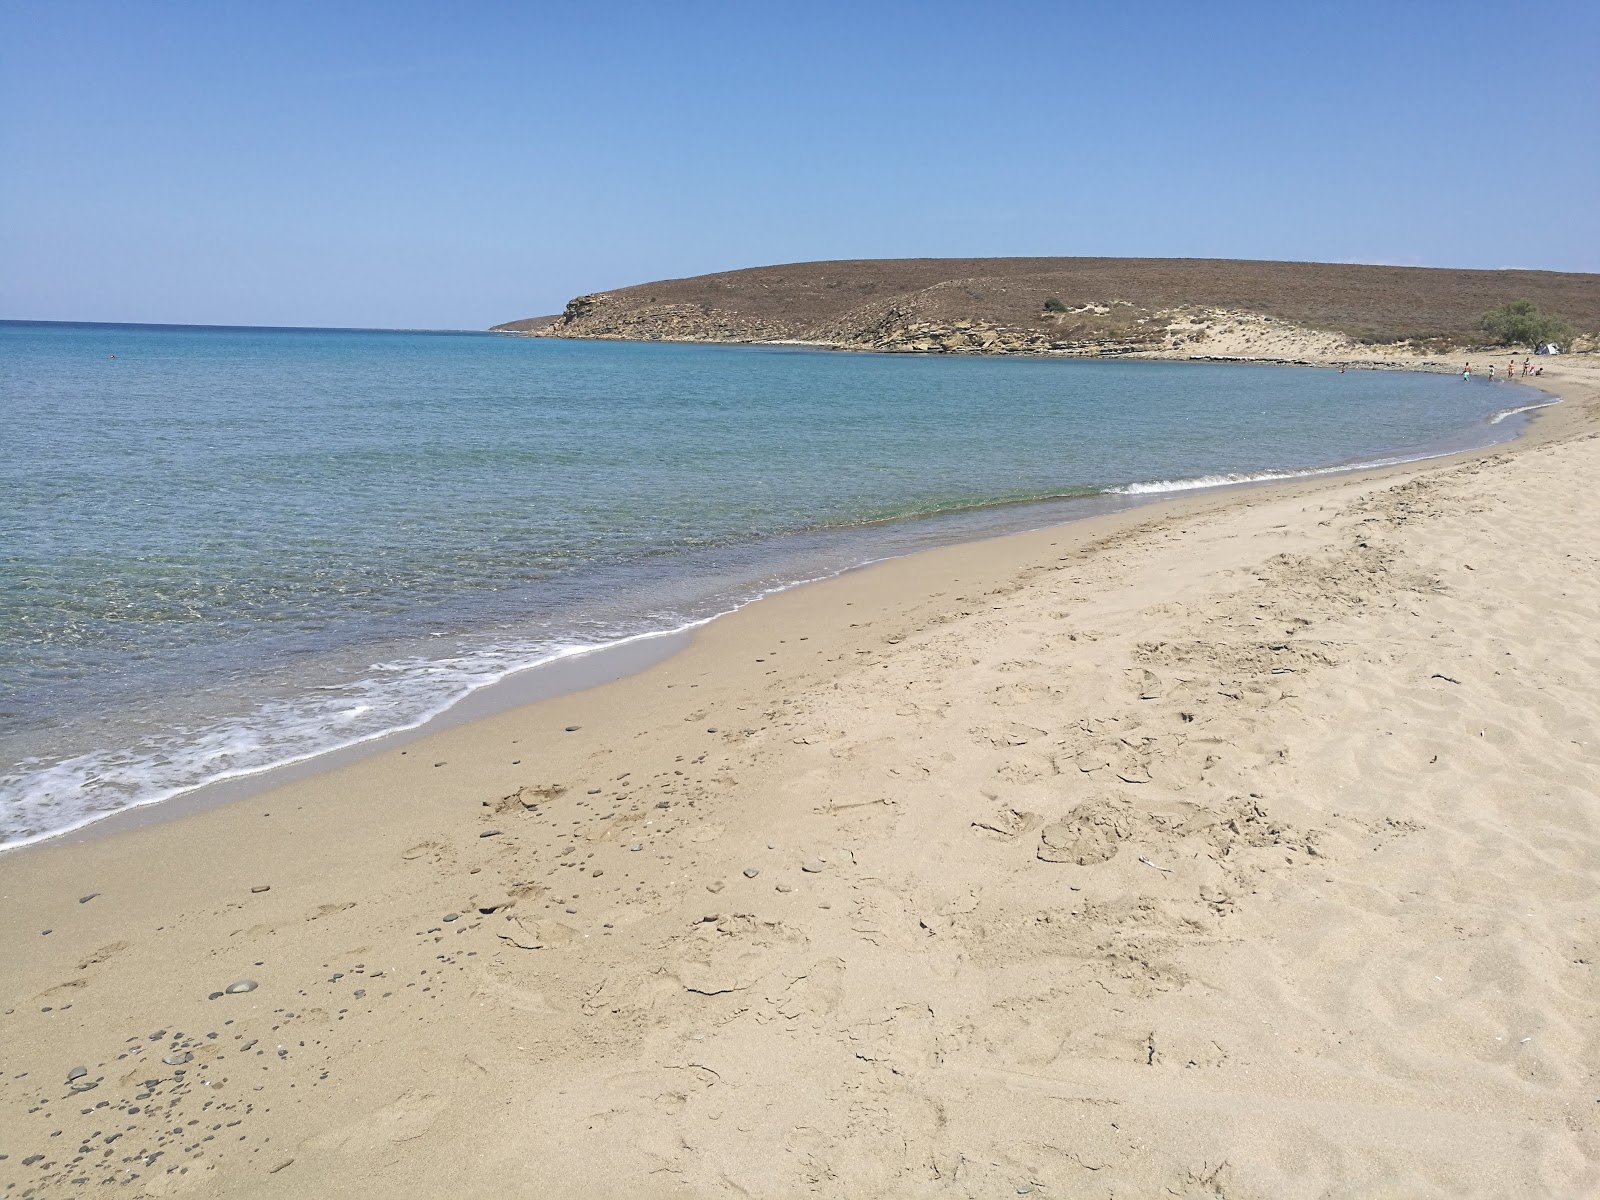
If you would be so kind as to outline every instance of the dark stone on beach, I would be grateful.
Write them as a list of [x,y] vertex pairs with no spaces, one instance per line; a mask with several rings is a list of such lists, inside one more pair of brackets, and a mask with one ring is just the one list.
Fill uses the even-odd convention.
[[601,877],[604,873],[603,869],[596,868],[591,871],[591,877]]
[[487,838],[500,835],[502,831],[495,829],[483,831],[479,834],[480,839]]
[[258,985],[255,981],[247,979],[243,979],[230,984],[225,990],[227,994],[238,994],[247,993],[256,989]]
[[655,804],[655,808],[661,810],[665,810],[670,808],[670,802],[665,800],[659,801]]
[[760,874],[760,869],[755,867],[747,867],[743,869],[743,875],[747,878],[753,879]]
[[823,863],[816,861],[802,863],[802,871],[808,873],[820,873],[823,869]]
[[446,765],[446,761],[438,761],[433,764],[434,767],[441,767]]
[[565,727],[565,732],[574,732],[579,730],[581,726],[573,725]]
[[783,893],[787,893],[792,891],[792,886],[786,883],[781,883],[776,886],[776,891]]
[[257,885],[251,887],[251,894],[257,894],[264,893],[270,890],[270,885]]
[[31,1166],[43,1160],[45,1156],[41,1154],[36,1154],[27,1157],[22,1160],[22,1166]]
[[193,1054],[186,1052],[171,1054],[163,1057],[162,1062],[167,1065],[172,1066],[181,1066],[193,1060]]
[[81,904],[85,904],[97,897],[100,893],[92,893],[87,895],[80,897],[78,902]]
[[215,1000],[223,997],[224,993],[219,991],[208,994],[208,1000]]
[[448,913],[441,919],[445,922],[453,922],[459,920],[459,914],[452,912],[453,913]]
[[66,1078],[66,1082],[70,1083],[87,1075],[89,1070],[84,1066],[77,1066],[68,1071]]
[[97,1082],[93,1081],[81,1082],[72,1085],[72,1090],[80,1093],[93,1090],[99,1086]]
[[715,727],[708,727],[707,730],[708,733],[715,733],[719,730]]

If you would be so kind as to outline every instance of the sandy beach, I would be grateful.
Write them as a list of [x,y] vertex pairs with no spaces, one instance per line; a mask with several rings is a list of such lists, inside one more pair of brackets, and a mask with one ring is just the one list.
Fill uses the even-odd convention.
[[0,857],[0,1182],[6,1196],[1129,1196],[1230,1197],[1591,1195],[1600,1190],[1600,1048],[1596,1045],[1600,797],[1600,369],[1563,360],[1538,382],[1565,398],[1514,445],[1386,471],[1182,495],[1129,512],[897,560],[768,598],[708,625],[680,652],[629,678],[475,720],[231,803],[103,836],[42,844]]

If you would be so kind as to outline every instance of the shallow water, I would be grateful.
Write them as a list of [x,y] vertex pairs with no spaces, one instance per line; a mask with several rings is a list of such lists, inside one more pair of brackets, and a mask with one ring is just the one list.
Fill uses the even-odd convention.
[[1498,412],[1530,402],[1531,392],[1443,376],[1198,364],[862,355],[780,348],[549,341],[466,334],[0,323],[0,845],[21,843],[129,805],[420,723],[473,689],[552,656],[705,619],[766,591],[923,546],[1038,525],[1129,503],[1139,494],[1464,448],[1510,437],[1522,418],[1491,423]]

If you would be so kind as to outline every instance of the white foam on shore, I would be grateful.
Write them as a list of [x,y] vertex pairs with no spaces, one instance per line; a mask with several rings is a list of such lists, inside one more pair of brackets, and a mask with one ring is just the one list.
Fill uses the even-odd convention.
[[[368,676],[352,683],[317,686],[293,700],[264,703],[247,717],[202,729],[178,728],[168,735],[140,739],[132,748],[90,752],[51,763],[28,759],[0,778],[0,853],[66,835],[117,813],[158,804],[212,785],[274,771],[424,727],[472,695],[518,674],[563,660],[689,632],[765,597],[865,565],[865,559],[826,573],[762,587],[713,614],[655,629],[581,643],[517,643],[453,658],[404,660],[372,665]],[[341,737],[337,734],[353,725],[366,726]]]
[[1558,397],[1541,402],[1508,409],[1497,412],[1488,418],[1489,425],[1495,425],[1509,417],[1528,412],[1557,405],[1562,402]]
[[[1458,448],[1421,454],[1391,457],[1322,467],[1232,474],[1216,474],[1183,479],[1138,482],[1105,489],[1109,494],[1144,495],[1197,490],[1253,483],[1289,480],[1388,467],[1426,461],[1465,451]],[[1486,425],[1497,425],[1509,417],[1556,405],[1562,402],[1558,396],[1543,401],[1498,411],[1487,418]]]
[[156,804],[216,783],[265,773],[425,726],[474,693],[525,670],[623,645],[683,633],[715,618],[707,618],[664,629],[635,633],[606,641],[506,648],[439,660],[413,659],[372,665],[368,676],[351,683],[318,687],[299,697],[262,704],[246,717],[207,728],[179,728],[166,735],[143,738],[129,748],[88,752],[55,762],[25,761],[0,778],[0,853],[68,833],[116,813]]
[[1148,481],[1130,484],[1106,489],[1110,494],[1141,495],[1177,492],[1232,486],[1251,483],[1289,480],[1391,466],[1421,461],[1445,455],[1426,454],[1413,457],[1399,457],[1326,467],[1265,472],[1209,475],[1185,479]]

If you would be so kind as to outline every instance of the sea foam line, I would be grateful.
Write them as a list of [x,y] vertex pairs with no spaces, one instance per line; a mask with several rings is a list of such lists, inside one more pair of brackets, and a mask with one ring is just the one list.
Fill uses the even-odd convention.
[[[1145,481],[1107,488],[1107,494],[1142,495],[1205,489],[1251,483],[1287,480],[1366,470],[1427,461],[1471,450],[1451,450],[1320,467],[1246,473],[1209,475],[1184,479]],[[1562,402],[1558,396],[1540,402],[1498,411],[1487,419],[1486,424],[1495,425],[1512,416],[1556,405]]]
[[[368,670],[373,676],[409,671],[412,682],[461,672],[449,694],[413,715],[348,738],[317,742],[302,750],[274,754],[272,742],[302,741],[340,722],[371,711],[371,704],[360,704],[343,714],[321,710],[284,713],[295,704],[281,701],[260,706],[248,718],[202,731],[181,746],[168,739],[145,738],[133,748],[91,751],[33,770],[16,771],[0,778],[0,803],[19,811],[25,824],[33,814],[61,815],[93,797],[108,801],[105,807],[78,812],[65,821],[0,842],[0,853],[71,833],[112,815],[161,803],[208,786],[266,773],[424,727],[471,695],[519,673],[559,661],[642,641],[681,634],[715,619],[715,615],[671,628],[637,633],[605,641],[558,646],[533,659],[479,672],[451,660],[375,664]],[[354,684],[325,689],[357,693],[347,697],[355,701],[383,686],[377,679],[364,679]],[[264,752],[263,760],[207,772],[206,763],[246,756]],[[192,777],[140,792],[153,778]],[[113,788],[128,789],[129,794],[117,796]]]
[[[0,826],[0,854],[65,835],[119,813],[159,804],[216,784],[256,776],[425,727],[474,694],[518,674],[559,661],[689,632],[770,595],[842,574],[874,560],[862,560],[819,575],[786,581],[760,589],[719,612],[665,628],[634,633],[599,641],[556,646],[535,657],[495,669],[475,671],[458,659],[418,660],[373,664],[367,671],[372,676],[408,672],[411,682],[459,673],[455,688],[434,704],[413,715],[341,740],[321,741],[302,750],[274,755],[268,742],[302,738],[372,709],[364,703],[344,714],[305,708],[286,722],[274,711],[293,707],[293,702],[278,701],[258,707],[250,717],[202,731],[180,747],[165,739],[146,738],[130,749],[90,751],[35,770],[16,771],[0,777],[0,817],[10,823],[18,809],[27,823],[30,811],[57,813],[111,782],[132,790],[147,785],[151,775],[193,774],[192,778],[121,797],[102,791],[107,806],[78,812],[68,820],[10,838]],[[312,690],[341,692],[340,702],[372,699],[388,681],[366,678],[351,684]],[[254,752],[266,752],[262,761],[205,772],[205,764]]]
[[1251,473],[1221,474],[1182,479],[1139,482],[1106,489],[1107,494],[1140,495],[1186,491],[1231,486],[1250,483],[1288,480],[1399,465],[1445,456],[1453,451],[1442,454],[1428,454],[1411,457],[1399,457],[1326,467]]
[[1541,402],[1508,409],[1497,412],[1489,418],[1488,423],[1492,425],[1498,424],[1505,419],[1511,416],[1557,405],[1562,402],[1558,397]]

